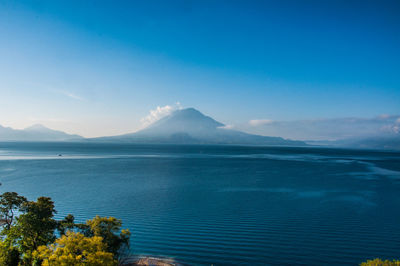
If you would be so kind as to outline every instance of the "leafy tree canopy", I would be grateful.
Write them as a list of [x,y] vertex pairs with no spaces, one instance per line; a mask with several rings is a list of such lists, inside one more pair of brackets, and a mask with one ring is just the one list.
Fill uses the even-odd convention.
[[91,220],[88,220],[86,223],[90,230],[88,232],[90,236],[98,236],[102,237],[107,246],[107,251],[108,251],[114,254],[116,259],[118,259],[123,255],[125,251],[129,249],[129,239],[131,234],[129,230],[121,230],[122,221],[113,217],[103,217],[97,216]]
[[10,228],[14,221],[15,214],[23,204],[27,202],[26,198],[22,196],[20,196],[15,192],[6,192],[1,195],[0,196],[0,213],[2,222],[6,225],[6,229],[10,229]]
[[0,224],[3,228],[0,241],[0,265],[14,266],[23,265],[71,265],[114,265],[126,255],[129,249],[129,242],[130,234],[129,230],[121,230],[122,221],[113,217],[103,217],[97,216],[83,224],[76,223],[73,215],[69,214],[63,220],[57,221],[53,218],[56,213],[53,200],[47,197],[41,197],[34,201],[30,201],[14,192],[7,192],[0,195]]
[[76,225],[74,221],[75,219],[73,215],[72,214],[68,214],[63,220],[59,221],[58,221],[57,225],[57,229],[60,234],[61,235],[65,235],[67,230],[69,230],[71,231],[75,229],[77,225]]
[[54,203],[49,197],[39,197],[36,202],[33,201],[24,203],[21,208],[23,213],[18,217],[15,225],[11,227],[8,231],[6,240],[12,244],[17,245],[22,254],[24,254],[24,260],[31,261],[31,253],[39,247],[39,246],[53,243],[56,237],[54,233],[56,228],[57,223],[53,217],[56,212],[54,208]]
[[43,266],[68,266],[66,265],[77,266],[85,265],[92,266],[98,266],[102,265],[109,266],[117,265],[117,261],[113,259],[113,254],[106,251],[106,245],[103,241],[102,237],[97,236],[89,237],[85,237],[82,233],[67,231],[66,234],[57,239],[55,243],[48,246],[41,246],[34,252],[34,256],[37,261],[41,261]]

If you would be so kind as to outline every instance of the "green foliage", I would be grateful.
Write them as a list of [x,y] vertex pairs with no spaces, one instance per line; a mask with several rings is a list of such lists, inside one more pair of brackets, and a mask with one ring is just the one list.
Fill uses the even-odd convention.
[[[0,196],[0,215],[3,227],[0,243],[0,265],[15,266],[20,265],[94,265],[115,265],[129,249],[129,242],[130,234],[129,230],[121,230],[122,222],[114,217],[103,217],[97,216],[83,224],[75,223],[74,216],[70,214],[60,221],[54,219],[55,210],[53,201],[47,197],[41,197],[34,201],[30,201],[14,192],[6,192]],[[60,238],[56,239],[56,230],[60,234]]]
[[58,221],[57,225],[57,229],[60,234],[61,235],[65,235],[66,231],[68,230],[72,231],[76,226],[76,225],[74,222],[74,217],[72,214],[68,214],[63,220],[59,221]]
[[97,236],[89,237],[85,237],[83,234],[75,232],[67,231],[65,235],[61,236],[54,244],[47,246],[40,246],[33,254],[35,259],[41,262],[43,266],[68,266],[66,265],[77,266],[86,265],[90,266],[111,265],[109,266],[117,265],[117,261],[113,259],[113,254],[106,251],[106,245],[101,237]]
[[22,247],[28,249],[32,250],[36,249],[39,245],[45,245],[54,241],[54,231],[56,228],[56,222],[53,218],[56,212],[54,208],[54,204],[49,197],[41,197],[37,199],[37,202],[29,202],[25,204],[24,209],[26,213],[21,215],[17,220],[17,224],[15,227],[21,238]]
[[32,260],[31,256],[32,252],[42,245],[46,245],[54,242],[55,238],[54,232],[56,228],[57,223],[53,218],[54,214],[56,213],[53,201],[47,197],[39,197],[36,202],[26,202],[21,209],[24,213],[19,216],[15,225],[8,230],[6,240],[12,245],[16,244],[23,255],[23,259],[28,263]]
[[131,234],[129,230],[121,230],[122,221],[113,217],[104,217],[96,216],[95,218],[86,222],[90,229],[89,236],[99,236],[103,238],[103,242],[107,244],[107,251],[113,253],[115,259],[121,259],[129,249],[129,239]]
[[1,221],[6,225],[6,229],[9,230],[14,221],[15,213],[16,212],[17,212],[23,204],[27,202],[26,198],[22,196],[20,196],[15,192],[6,192],[1,195],[0,196],[0,209]]
[[364,262],[359,265],[363,266],[400,266],[400,260],[392,260],[394,261],[384,260],[384,261],[378,258],[373,260],[369,260],[366,262]]
[[18,249],[16,247],[10,246],[5,242],[3,241],[1,241],[0,246],[0,265],[14,266],[18,266],[20,259],[20,253]]

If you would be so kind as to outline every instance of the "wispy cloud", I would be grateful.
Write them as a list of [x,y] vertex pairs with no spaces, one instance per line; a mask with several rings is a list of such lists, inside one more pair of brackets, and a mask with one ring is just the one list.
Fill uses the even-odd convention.
[[75,100],[83,101],[85,99],[80,96],[71,92],[67,91],[58,91],[59,93],[68,97]]
[[318,119],[306,120],[284,121],[274,121],[266,119],[258,119],[252,120],[245,124],[238,126],[238,129],[246,131],[250,133],[271,136],[280,136],[286,138],[305,140],[333,140],[351,138],[358,138],[372,136],[378,136],[390,134],[400,134],[400,115],[380,115],[380,116],[369,118],[354,117],[344,118]]
[[273,123],[275,121],[268,119],[254,119],[249,121],[249,125],[255,127],[259,126],[266,125]]
[[140,120],[142,125],[142,127],[146,127],[151,124],[164,117],[170,114],[174,111],[177,110],[182,109],[181,104],[178,102],[173,105],[166,105],[161,107],[159,106],[158,105],[156,109],[150,110],[148,115]]
[[231,125],[225,125],[218,128],[225,129],[233,129],[236,127],[234,125],[230,124]]

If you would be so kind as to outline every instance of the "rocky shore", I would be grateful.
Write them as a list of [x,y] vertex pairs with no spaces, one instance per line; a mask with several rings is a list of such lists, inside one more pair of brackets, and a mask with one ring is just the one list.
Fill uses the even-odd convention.
[[170,258],[151,257],[149,256],[140,256],[131,259],[130,258],[128,263],[124,264],[126,266],[183,266],[183,264],[175,261],[174,259]]

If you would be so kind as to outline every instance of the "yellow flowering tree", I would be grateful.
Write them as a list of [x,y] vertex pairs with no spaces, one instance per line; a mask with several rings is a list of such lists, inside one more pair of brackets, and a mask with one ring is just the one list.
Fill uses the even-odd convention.
[[106,245],[103,241],[102,237],[96,236],[90,237],[86,237],[81,233],[69,231],[67,233],[56,240],[55,243],[48,246],[41,246],[34,252],[34,256],[39,265],[48,266],[79,266],[83,265],[88,266],[100,266],[102,265],[109,266],[117,265],[117,261],[113,259],[113,254],[107,251]]
[[376,258],[378,259],[370,260],[366,261],[368,262],[364,262],[359,265],[363,266],[400,266],[400,261],[398,260],[392,260],[394,261],[386,260],[383,261],[383,260]]

